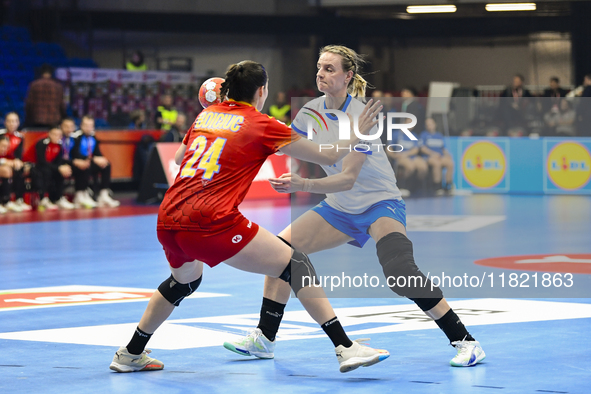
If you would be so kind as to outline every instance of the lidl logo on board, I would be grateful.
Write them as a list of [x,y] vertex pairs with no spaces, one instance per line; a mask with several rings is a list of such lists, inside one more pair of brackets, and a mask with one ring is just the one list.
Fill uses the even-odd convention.
[[547,170],[548,176],[554,185],[562,189],[569,190],[576,190],[581,188],[587,184],[591,176],[591,156],[586,147],[579,143],[575,142],[564,142],[556,145],[549,153],[547,157]]
[[497,144],[487,141],[480,141],[472,144],[466,148],[462,157],[462,172],[464,177],[469,184],[474,187],[484,189],[495,187],[504,179],[506,172],[506,160],[504,152]]

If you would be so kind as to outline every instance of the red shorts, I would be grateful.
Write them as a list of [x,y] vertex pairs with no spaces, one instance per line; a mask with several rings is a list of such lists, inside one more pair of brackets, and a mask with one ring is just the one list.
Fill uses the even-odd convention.
[[243,217],[236,225],[216,235],[210,236],[206,233],[182,230],[157,230],[158,239],[162,245],[167,259],[171,267],[176,268],[180,268],[184,263],[196,260],[203,262],[212,267],[214,267],[224,261],[234,256],[248,244],[258,232],[259,226],[255,223]]

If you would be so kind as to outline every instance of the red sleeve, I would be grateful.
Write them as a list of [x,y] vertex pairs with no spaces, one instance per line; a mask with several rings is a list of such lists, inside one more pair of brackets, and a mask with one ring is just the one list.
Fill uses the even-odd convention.
[[302,137],[288,126],[272,117],[269,117],[269,121],[264,133],[265,139],[265,146],[270,149],[273,154],[285,146],[300,139]]
[[190,128],[185,135],[182,142],[184,145],[188,145],[190,135],[192,128]]

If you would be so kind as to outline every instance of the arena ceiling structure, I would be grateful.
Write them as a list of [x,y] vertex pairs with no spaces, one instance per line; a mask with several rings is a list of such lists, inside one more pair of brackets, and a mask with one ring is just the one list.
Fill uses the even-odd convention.
[[[215,2],[200,0],[170,0],[165,2],[148,0],[55,0],[33,1],[20,1],[21,15],[32,27],[33,36],[48,37],[63,29],[92,33],[98,29],[104,30],[197,33],[223,32],[230,34],[248,33],[280,37],[317,37],[318,43],[338,41],[355,48],[362,41],[396,38],[401,40],[418,39],[430,40],[494,38],[526,36],[539,33],[549,32],[569,34],[572,41],[574,74],[577,81],[591,69],[591,52],[587,49],[591,26],[587,20],[591,12],[591,0],[551,0],[525,1],[520,3],[535,4],[534,10],[503,12],[487,11],[487,4],[495,3],[508,4],[516,1],[488,0],[459,0],[453,1],[431,0],[412,1],[396,0],[254,0],[246,2],[238,0],[219,0]],[[408,7],[418,5],[453,6],[453,12],[410,13]]]

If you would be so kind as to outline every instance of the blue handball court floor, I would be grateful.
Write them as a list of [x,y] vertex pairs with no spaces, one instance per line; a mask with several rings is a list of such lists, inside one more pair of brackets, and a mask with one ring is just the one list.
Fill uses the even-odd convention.
[[[391,357],[380,364],[341,375],[331,342],[305,312],[297,299],[289,300],[273,360],[249,359],[223,349],[222,342],[238,338],[256,325],[263,289],[263,277],[222,266],[205,270],[201,288],[180,306],[151,339],[152,355],[165,363],[163,371],[122,374],[107,369],[117,348],[127,343],[153,291],[170,274],[155,233],[155,214],[108,218],[63,220],[0,225],[0,393],[329,393],[348,392],[445,393],[591,393],[591,198],[583,196],[524,196],[474,195],[407,200],[409,238],[413,241],[417,265],[434,280],[443,280],[443,291],[473,336],[480,341],[488,357],[483,363],[471,368],[452,368],[448,361],[456,354],[441,331],[413,305],[377,283],[355,287],[355,276],[383,279],[372,240],[362,250],[349,245],[310,255],[320,275],[351,275],[354,285],[347,289],[328,283],[327,292],[340,319],[351,338],[370,338],[373,346],[390,350]],[[244,214],[276,234],[309,205],[298,206],[245,203]]]

